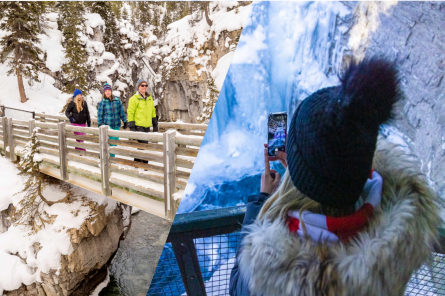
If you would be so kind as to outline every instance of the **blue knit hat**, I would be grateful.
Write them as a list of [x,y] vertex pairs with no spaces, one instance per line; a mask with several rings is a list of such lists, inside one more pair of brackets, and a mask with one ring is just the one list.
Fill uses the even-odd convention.
[[105,83],[103,87],[103,88],[104,93],[107,89],[108,90],[112,91],[112,87],[107,83]]
[[82,96],[82,94],[81,90],[77,89],[75,89],[74,94],[74,99],[77,95],[81,94]]
[[136,87],[136,91],[140,90],[139,89],[140,84],[142,84],[144,82],[148,83],[147,82],[145,79],[139,79],[137,82]]

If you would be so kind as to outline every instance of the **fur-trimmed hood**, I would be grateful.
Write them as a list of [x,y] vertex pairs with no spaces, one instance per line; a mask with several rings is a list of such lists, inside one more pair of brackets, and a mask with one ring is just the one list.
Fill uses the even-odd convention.
[[404,295],[407,284],[414,271],[429,260],[438,234],[436,228],[441,222],[438,205],[434,191],[429,186],[426,176],[420,172],[419,161],[405,149],[380,138],[372,167],[383,177],[382,205],[366,230],[359,233],[352,242],[323,244],[303,239],[290,233],[286,225],[278,220],[273,223],[255,221],[249,228],[249,234],[245,237],[239,257],[240,275],[248,284],[251,295],[264,296],[287,295],[362,295]]

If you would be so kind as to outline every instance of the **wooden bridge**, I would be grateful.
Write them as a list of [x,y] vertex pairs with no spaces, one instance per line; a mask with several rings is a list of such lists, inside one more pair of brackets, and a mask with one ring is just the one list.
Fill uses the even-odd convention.
[[[41,172],[119,201],[139,208],[151,213],[167,219],[173,220],[175,214],[192,169],[207,126],[202,124],[166,123],[159,122],[160,133],[147,133],[110,130],[108,126],[94,127],[79,127],[70,125],[67,118],[63,116],[35,113],[34,118],[26,121],[0,116],[0,153],[14,161],[22,155],[22,151],[31,136],[34,129],[38,127],[36,135],[39,142],[39,152],[43,159],[40,165]],[[148,160],[148,164],[133,161],[133,158]],[[148,144],[139,143],[135,140],[148,140]],[[97,119],[92,119],[92,126],[97,125]],[[74,134],[74,132],[86,133],[84,136]],[[120,140],[112,140],[108,137],[118,137]],[[75,147],[86,149],[86,151],[75,149]],[[83,144],[75,140],[84,140]],[[109,155],[116,154],[115,158]]]

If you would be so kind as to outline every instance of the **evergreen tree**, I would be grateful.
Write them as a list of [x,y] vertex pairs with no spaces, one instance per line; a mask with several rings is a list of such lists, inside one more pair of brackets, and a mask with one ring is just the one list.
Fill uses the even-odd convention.
[[121,11],[123,4],[123,2],[119,1],[110,1],[110,6],[114,14],[119,22],[122,18],[122,11]]
[[0,30],[6,31],[6,35],[0,40],[0,45],[2,48],[0,55],[0,60],[3,64],[7,59],[9,68],[7,75],[15,74],[17,77],[20,96],[22,104],[27,101],[23,84],[23,77],[27,78],[29,86],[35,81],[40,82],[38,76],[42,61],[44,58],[43,52],[38,46],[40,40],[37,35],[40,34],[39,23],[39,17],[43,12],[44,6],[35,2],[9,2],[3,5],[3,18],[0,24]]
[[183,18],[188,15],[190,14],[189,3],[188,1],[184,1],[181,6],[182,6],[182,13],[181,18]]
[[171,22],[172,24],[171,11],[171,5],[167,5],[165,14],[164,15],[162,21],[161,28],[164,35],[167,31],[167,27]]
[[72,1],[61,1],[59,8],[59,17],[58,21],[61,26],[60,28],[65,38],[64,49],[66,62],[62,67],[64,77],[67,81],[63,88],[63,92],[68,93],[73,93],[76,88],[81,89],[84,94],[88,95],[88,79],[87,56],[86,50],[81,43],[80,34],[84,32],[84,20],[83,16],[84,12],[84,8],[82,2]]
[[157,5],[155,4],[153,8],[153,14],[152,25],[154,26],[153,33],[155,35],[158,37],[160,36],[160,31],[161,33],[160,26],[160,14]]
[[128,3],[130,7],[129,16],[129,20],[132,25],[136,28],[137,27],[136,22],[137,17],[136,17],[138,14],[138,3],[135,1],[130,1],[126,3]]
[[117,57],[119,57],[120,37],[116,21],[116,17],[113,11],[109,2],[103,1],[94,1],[90,10],[94,13],[98,13],[105,22],[105,30],[103,40],[104,45],[107,52],[111,52]]
[[128,20],[129,16],[129,14],[126,8],[124,6],[122,14],[122,19],[124,20]]
[[172,22],[174,22],[178,20],[179,19],[178,6],[178,2],[176,1],[170,1],[166,4],[169,5],[170,5],[170,9],[172,13],[171,14]]
[[37,128],[33,132],[31,139],[26,145],[23,151],[23,156],[20,162],[20,171],[19,175],[24,175],[28,176],[28,180],[25,182],[23,190],[18,193],[24,192],[25,194],[24,198],[19,202],[13,213],[12,217],[16,225],[26,225],[31,226],[33,232],[37,232],[39,229],[44,228],[45,224],[49,223],[49,218],[46,212],[44,212],[43,207],[46,204],[51,205],[55,203],[46,200],[42,193],[44,189],[45,184],[39,170],[40,161],[42,160],[35,156],[38,151],[39,140],[38,142],[36,134]]
[[142,31],[144,30],[145,26],[151,22],[151,18],[150,9],[149,3],[145,1],[138,1],[137,3],[138,11],[139,21],[142,26]]

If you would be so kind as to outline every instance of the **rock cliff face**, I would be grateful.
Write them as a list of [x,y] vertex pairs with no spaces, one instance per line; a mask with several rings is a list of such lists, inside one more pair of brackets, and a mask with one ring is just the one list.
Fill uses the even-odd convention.
[[[163,120],[170,121],[174,121],[179,120],[190,123],[198,123],[196,118],[203,112],[208,89],[208,80],[210,75],[207,71],[203,71],[203,66],[195,64],[193,56],[190,59],[182,62],[177,67],[164,81],[164,96],[158,107],[158,112]],[[231,49],[225,45],[227,38],[233,40],[240,35],[242,30],[235,30],[230,32],[226,31],[221,32],[216,40],[214,34],[212,39],[205,42],[199,54],[198,58],[202,58],[207,51],[211,51],[208,67],[214,70],[220,58],[228,53]],[[155,72],[160,65],[156,65]]]
[[[423,162],[422,170],[433,181],[436,191],[445,198],[445,95],[444,86],[445,64],[445,35],[443,31],[445,24],[445,2],[399,2],[395,5],[381,3],[375,4],[368,2],[353,7],[355,14],[353,25],[362,24],[367,24],[368,34],[365,34],[358,47],[353,48],[353,55],[370,57],[376,55],[382,55],[396,62],[401,74],[401,81],[404,98],[397,111],[397,116],[394,125],[412,141],[414,150]],[[375,29],[370,28],[375,25]]]
[[[27,295],[49,296],[88,295],[105,277],[107,273],[107,267],[117,250],[120,238],[123,232],[124,225],[123,216],[123,208],[119,206],[112,212],[106,215],[104,206],[98,206],[94,203],[90,201],[90,206],[95,214],[86,220],[79,229],[71,229],[67,231],[73,246],[73,252],[69,255],[62,256],[61,264],[62,268],[58,271],[52,270],[47,274],[41,273],[42,282],[37,282],[29,286],[22,285],[19,289],[12,291],[5,291],[5,295],[12,296]],[[39,251],[39,246],[35,245],[36,250]]]
[[11,203],[7,209],[3,211],[0,211],[0,233],[6,232],[10,225],[11,225],[11,221],[9,220],[8,219],[9,215],[12,211],[13,210],[13,206]]

